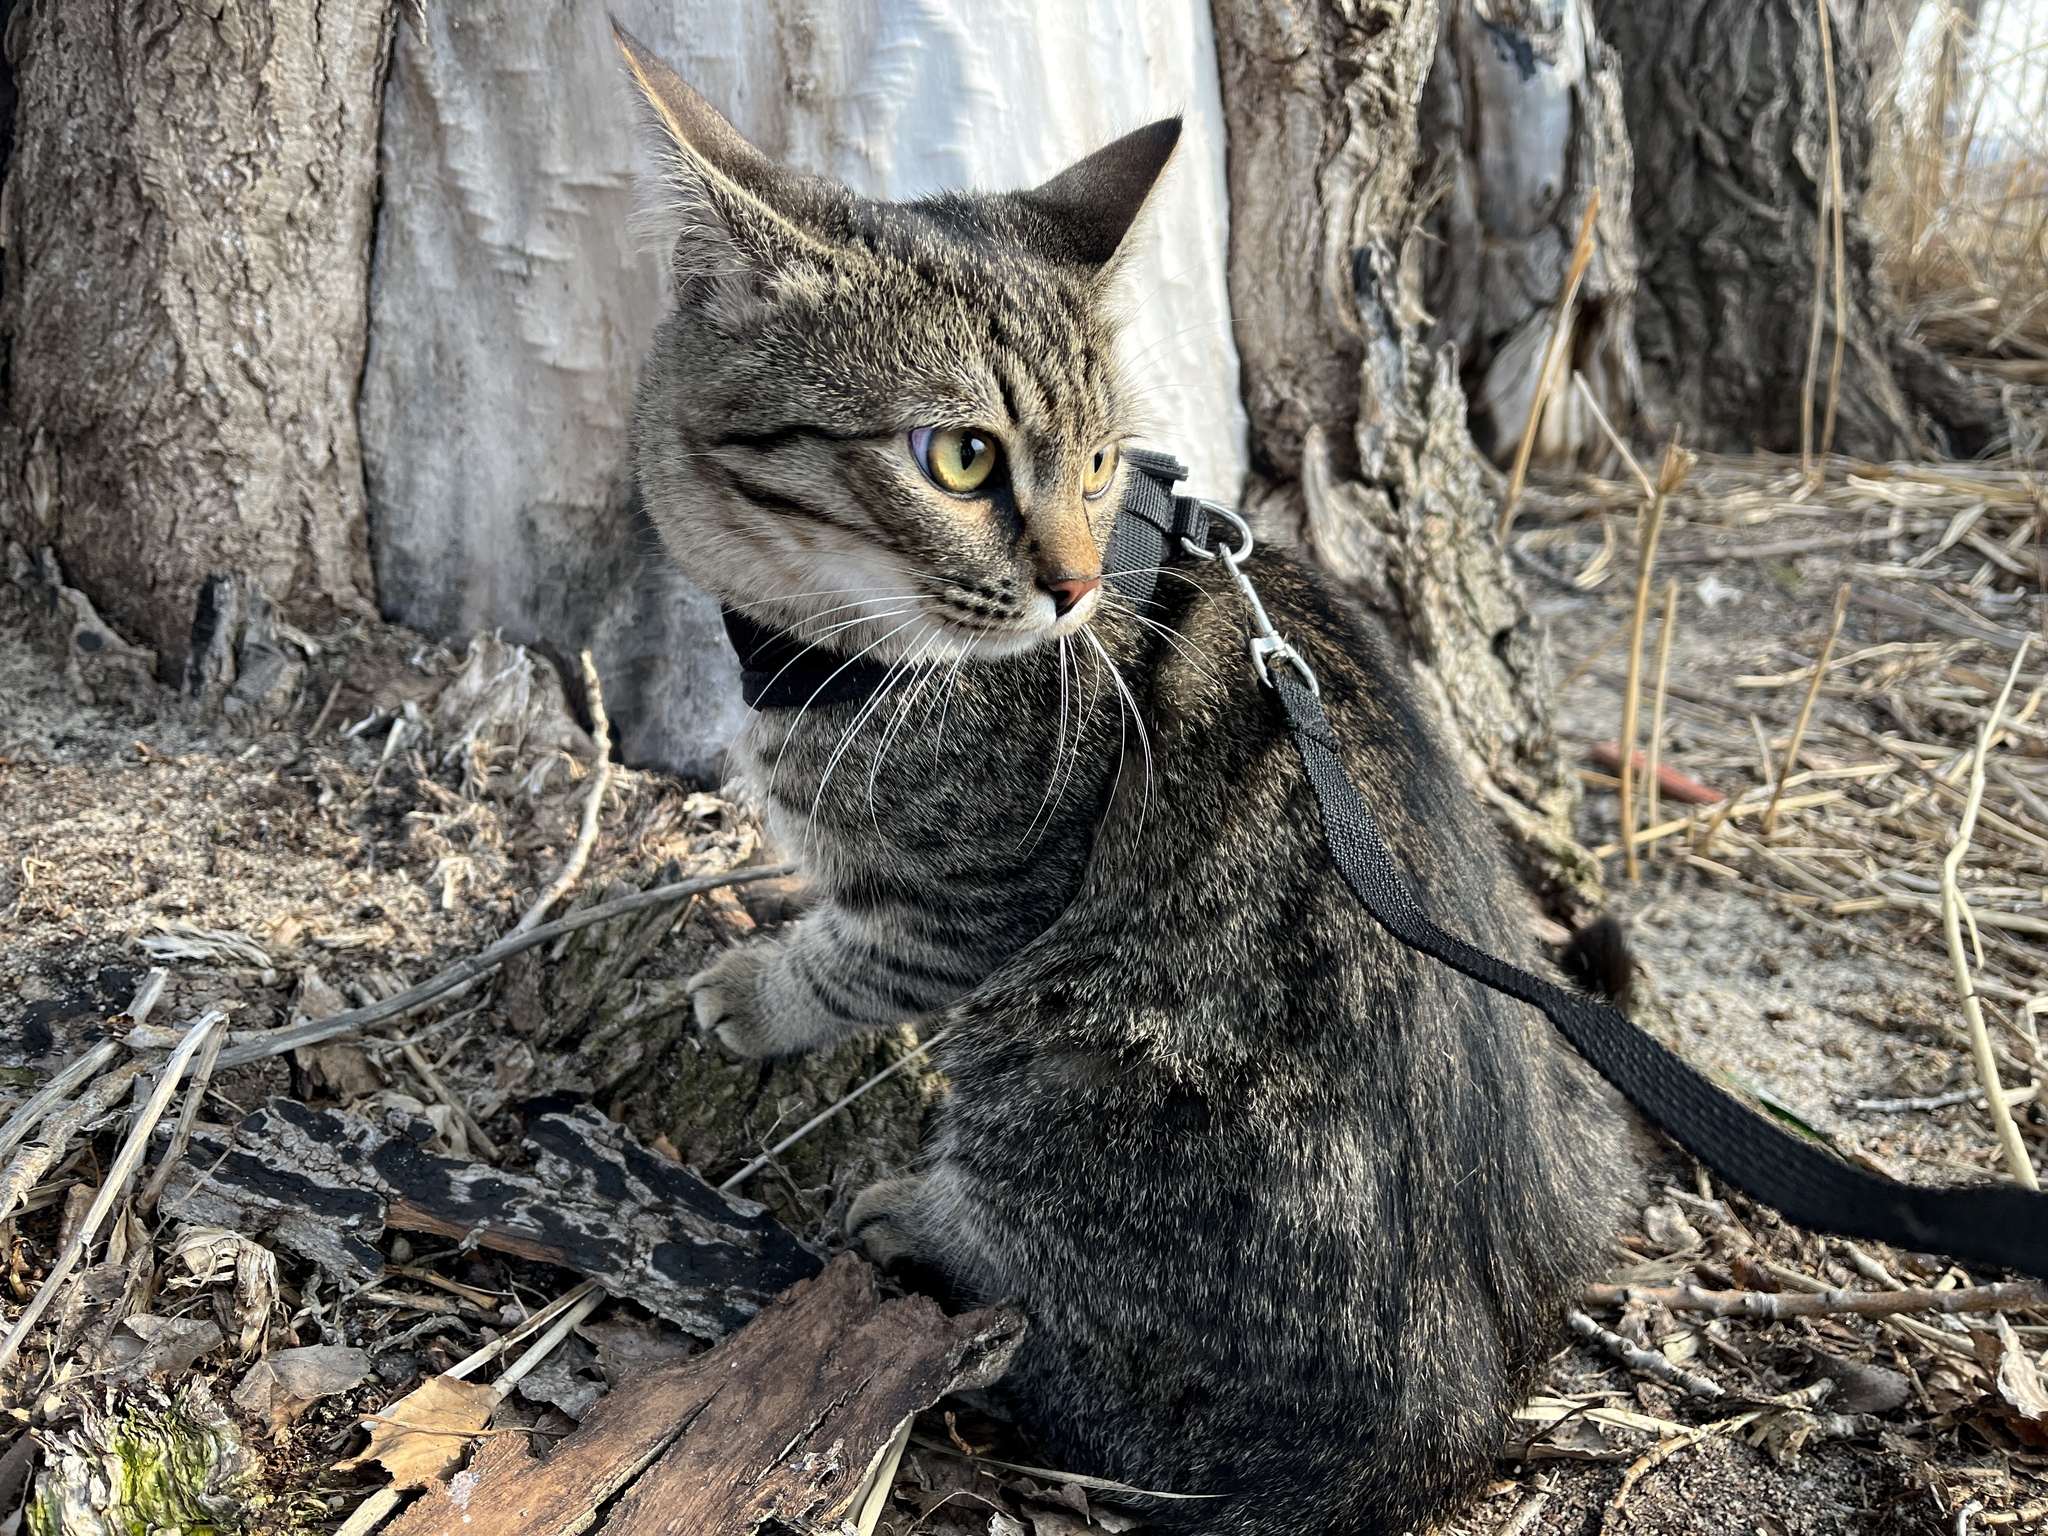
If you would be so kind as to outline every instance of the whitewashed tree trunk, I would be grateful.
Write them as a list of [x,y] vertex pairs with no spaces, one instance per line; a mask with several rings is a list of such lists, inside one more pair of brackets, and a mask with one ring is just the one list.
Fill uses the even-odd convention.
[[1495,505],[1469,432],[1453,349],[1426,346],[1421,287],[1425,212],[1415,179],[1420,104],[1439,42],[1437,0],[1385,0],[1370,9],[1324,0],[1281,9],[1256,0],[1217,0],[1213,8],[1230,136],[1231,297],[1251,417],[1257,517],[1267,535],[1297,540],[1386,618],[1440,709],[1466,771],[1516,837],[1532,880],[1563,909],[1597,890],[1597,871],[1568,833],[1575,786],[1558,754],[1551,718],[1552,679],[1548,653],[1493,531]]
[[[383,200],[372,285],[371,346],[361,402],[380,602],[390,616],[442,633],[502,627],[507,639],[594,650],[627,758],[708,775],[740,717],[735,673],[711,602],[675,576],[633,503],[625,437],[637,362],[662,307],[659,214],[635,218],[647,148],[606,27],[604,0],[537,6],[485,1],[405,12],[386,94]],[[1190,127],[1155,212],[1154,234],[1131,275],[1134,376],[1151,409],[1151,443],[1188,459],[1204,492],[1234,497],[1244,473],[1244,426],[1224,281],[1226,230],[1221,115],[1208,15],[1200,0],[937,0],[924,4],[623,0],[619,19],[682,72],[768,154],[879,196],[1032,184],[1123,130],[1183,110]]]
[[5,31],[19,101],[0,208],[5,248],[0,307],[6,366],[0,412],[0,531],[30,549],[53,546],[66,576],[117,629],[156,648],[168,678],[180,675],[200,584],[214,571],[245,573],[303,622],[367,607],[370,585],[354,396],[362,365],[366,275],[388,5],[382,0],[317,8],[284,0],[218,0],[202,9],[156,0],[17,0]]

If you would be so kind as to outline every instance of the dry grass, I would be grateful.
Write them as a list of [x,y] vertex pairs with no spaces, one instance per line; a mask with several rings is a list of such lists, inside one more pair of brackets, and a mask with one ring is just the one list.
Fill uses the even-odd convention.
[[1901,51],[1909,68],[1878,104],[1873,182],[1863,213],[1881,240],[1888,275],[1919,337],[1937,349],[2010,381],[2048,385],[2048,102],[2048,11],[1992,1],[1985,7],[1981,34],[1948,0],[1936,0]]

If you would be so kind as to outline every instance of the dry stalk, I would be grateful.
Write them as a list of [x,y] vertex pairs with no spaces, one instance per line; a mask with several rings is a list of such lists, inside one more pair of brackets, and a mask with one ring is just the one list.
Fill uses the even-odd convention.
[[149,1066],[146,1060],[132,1060],[94,1082],[78,1099],[50,1116],[40,1139],[23,1148],[0,1174],[0,1219],[5,1219],[51,1167],[61,1159],[71,1140],[81,1129],[100,1119],[129,1091],[133,1082]]
[[1819,451],[1822,468],[1831,449],[1837,416],[1846,331],[1845,193],[1842,169],[1840,121],[1838,109],[1831,22],[1827,0],[1816,0],[1828,118],[1830,195],[1833,250],[1835,333],[1826,406]]
[[405,1041],[400,1048],[408,1063],[431,1093],[441,1100],[461,1122],[468,1138],[490,1162],[497,1163],[503,1155],[461,1098],[444,1083],[412,1041]]
[[946,1039],[948,1032],[942,1028],[889,1066],[859,1085],[748,1163],[718,1186],[719,1193],[730,1193],[782,1153],[874,1088],[891,1078]]
[[584,649],[580,656],[592,718],[596,755],[591,784],[584,803],[578,837],[561,869],[511,931],[515,934],[526,933],[543,921],[553,905],[570,889],[581,876],[598,837],[601,807],[612,774],[610,728],[599,677],[590,650]]
[[1778,775],[1761,824],[1761,836],[1768,841],[1775,831],[1780,799],[1788,781],[1797,770],[1797,760],[1811,716],[1832,660],[1845,618],[1850,589],[1846,583],[1838,588],[1834,603],[1830,631],[1817,661],[1788,745],[1782,769]]
[[2030,636],[2021,642],[2002,688],[1982,728],[1971,764],[1968,794],[1955,840],[1942,864],[1941,888],[1943,929],[1986,1106],[2014,1179],[2030,1191],[2039,1187],[2031,1161],[2008,1106],[1962,935],[1963,901],[1958,874],[1973,835],[1986,780],[1985,763],[1992,745],[2000,734],[1999,723],[2030,648]]
[[0,1344],[0,1371],[4,1371],[84,1255],[146,1153],[150,1135],[178,1089],[196,1053],[225,1025],[226,1011],[211,1007],[189,1030],[173,1052],[154,1090],[103,1178],[98,1195],[33,1297]]
[[1652,703],[1652,717],[1645,767],[1646,802],[1645,821],[1654,828],[1659,814],[1659,780],[1670,655],[1676,627],[1679,584],[1674,578],[1666,586],[1657,650],[1656,673]]
[[524,951],[592,925],[724,887],[784,876],[793,872],[795,865],[783,864],[725,872],[664,885],[578,911],[523,933],[511,933],[483,951],[455,963],[429,980],[374,1005],[338,1013],[321,1020],[274,1030],[223,1051],[219,1065],[229,1068],[263,1060],[301,1046],[319,1044],[410,1013],[445,996]]
[[118,1041],[102,1041],[61,1070],[50,1082],[14,1111],[0,1131],[0,1158],[5,1158],[32,1133],[45,1116],[73,1090],[96,1075],[119,1053],[121,1047]]
[[1676,432],[1665,452],[1655,490],[1644,510],[1639,533],[1639,554],[1635,601],[1631,619],[1628,668],[1620,739],[1618,744],[1619,812],[1626,875],[1631,881],[1638,877],[1632,785],[1640,696],[1643,636],[1646,624],[1656,546],[1668,497],[1682,485],[1694,461],[1694,455],[1679,447]]
[[1581,374],[1575,370],[1573,374],[1573,385],[1605,437],[1641,487],[1646,498],[1654,494],[1652,484],[1631,452],[1612,426]]
[[1553,387],[1554,375],[1565,353],[1570,331],[1573,306],[1594,248],[1596,219],[1602,196],[1597,186],[1591,191],[1577,236],[1567,279],[1554,315],[1551,337],[1545,350],[1498,526],[1499,537],[1505,541],[1524,484],[1536,432]]
[[145,1215],[153,1215],[171,1171],[179,1163],[189,1143],[198,1114],[226,1038],[225,1029],[214,1029],[209,1032],[198,1058],[180,1115],[167,1149],[136,1202],[138,1210]]

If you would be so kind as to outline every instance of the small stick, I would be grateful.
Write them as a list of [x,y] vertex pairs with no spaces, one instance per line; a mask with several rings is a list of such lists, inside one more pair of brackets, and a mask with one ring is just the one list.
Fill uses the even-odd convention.
[[1832,223],[1835,333],[1824,422],[1818,458],[1823,472],[1836,424],[1846,332],[1845,198],[1831,22],[1827,0],[1816,0],[1828,115],[1831,219]]
[[462,1123],[468,1138],[481,1150],[488,1161],[495,1163],[501,1159],[501,1152],[463,1102],[438,1076],[414,1043],[406,1040],[401,1048],[406,1060],[431,1092],[445,1103]]
[[1554,313],[1551,336],[1544,352],[1531,405],[1517,452],[1507,496],[1498,523],[1498,536],[1505,541],[1523,486],[1538,425],[1552,387],[1552,379],[1566,349],[1573,305],[1593,252],[1595,240],[1595,223],[1601,200],[1600,188],[1592,188],[1577,236],[1565,286]]
[[511,1348],[550,1326],[557,1318],[598,1289],[596,1281],[586,1280],[562,1295],[502,1337],[487,1344],[448,1369],[443,1375],[455,1378],[466,1378]]
[[165,1153],[138,1199],[137,1208],[146,1216],[153,1215],[171,1172],[181,1159],[189,1143],[198,1114],[227,1034],[223,1028],[209,1031],[198,1058],[180,1115]]
[[405,1494],[394,1486],[386,1485],[375,1490],[353,1511],[345,1522],[335,1530],[334,1536],[370,1536],[398,1507]]
[[592,718],[596,760],[592,775],[593,781],[585,799],[578,838],[560,870],[511,931],[515,934],[526,932],[542,922],[549,910],[581,876],[599,835],[600,808],[612,775],[610,728],[599,677],[590,650],[584,649],[580,656]]
[[1688,474],[1694,456],[1679,448],[1676,432],[1665,453],[1656,487],[1643,513],[1639,533],[1639,556],[1635,599],[1630,628],[1629,655],[1618,756],[1619,811],[1626,877],[1632,881],[1639,876],[1635,843],[1636,822],[1633,801],[1634,754],[1640,702],[1643,636],[1647,617],[1656,547],[1667,500]]
[[886,1068],[855,1088],[744,1166],[717,1187],[720,1193],[728,1193],[766,1166],[776,1157],[874,1088],[890,1078],[945,1039],[949,1031],[940,1030]]
[[1814,669],[1786,751],[1783,768],[1777,776],[1761,825],[1761,835],[1767,840],[1775,831],[1779,803],[1789,778],[1796,772],[1798,753],[1832,658],[1844,622],[1850,589],[1846,583],[1838,588],[1834,604],[1830,631]]
[[188,1031],[171,1056],[153,1094],[105,1174],[97,1197],[37,1292],[0,1343],[0,1371],[14,1358],[21,1346],[98,1233],[126,1183],[145,1155],[149,1137],[177,1090],[192,1059],[226,1021],[226,1011],[211,1007]]
[[224,1050],[219,1065],[232,1068],[268,1058],[302,1046],[322,1043],[411,1012],[499,966],[517,954],[570,933],[653,906],[663,905],[719,888],[784,876],[794,871],[795,865],[783,864],[720,873],[656,887],[586,909],[521,933],[512,933],[477,954],[464,958],[425,982],[374,1005],[338,1013],[321,1020],[274,1030]]
[[1986,1106],[2014,1179],[2028,1190],[2040,1188],[2031,1161],[2008,1106],[1962,936],[1963,901],[1958,875],[1973,835],[1986,780],[1985,764],[1991,747],[2000,734],[1999,724],[2028,651],[2032,637],[2023,638],[2001,690],[1984,723],[1971,764],[1968,793],[1955,841],[1943,862],[1941,886],[1943,929]]
[[101,1071],[121,1049],[119,1041],[101,1041],[61,1070],[49,1083],[14,1111],[0,1131],[0,1158],[4,1158],[29,1135],[48,1113],[74,1089]]
[[1646,498],[1655,494],[1651,482],[1624,442],[1619,437],[1593,395],[1582,374],[1575,370],[1572,376],[1574,387],[1590,411],[1601,430],[1639,484]]
[[305,734],[303,740],[309,743],[315,739],[331,713],[345,684],[346,676],[337,678],[328,693],[325,700]]
[[1712,1380],[1680,1368],[1660,1351],[1642,1349],[1624,1337],[1600,1325],[1582,1311],[1573,1308],[1566,1316],[1573,1331],[1604,1348],[1633,1369],[1639,1370],[1699,1398],[1716,1399],[1726,1396],[1725,1389]]
[[23,1148],[0,1174],[0,1219],[6,1219],[16,1204],[62,1157],[71,1140],[81,1128],[100,1118],[125,1094],[150,1063],[134,1059],[93,1083],[80,1097],[51,1116],[38,1140]]
[[1653,827],[1657,824],[1659,812],[1659,771],[1670,654],[1676,626],[1679,583],[1674,579],[1667,583],[1657,648],[1656,677],[1653,694],[1652,717],[1645,769],[1646,802],[1645,821]]
[[168,969],[156,967],[147,972],[124,1011],[132,1027],[143,1027],[163,993],[168,981]]
[[1780,1320],[1798,1317],[1841,1315],[1881,1317],[1910,1313],[1969,1314],[2048,1307],[2048,1287],[2030,1280],[1940,1291],[1929,1289],[1869,1291],[1828,1288],[1813,1292],[1775,1292],[1705,1289],[1690,1285],[1670,1287],[1595,1285],[1583,1294],[1588,1306],[1621,1306],[1632,1300],[1656,1304],[1674,1311]]
[[540,1365],[577,1325],[608,1298],[604,1290],[594,1287],[572,1305],[548,1328],[547,1332],[499,1376],[493,1384],[500,1399],[509,1394],[511,1388]]
[[1493,1536],[1525,1536],[1552,1496],[1553,1485],[1540,1477],[1533,1483],[1531,1490],[1518,1504]]

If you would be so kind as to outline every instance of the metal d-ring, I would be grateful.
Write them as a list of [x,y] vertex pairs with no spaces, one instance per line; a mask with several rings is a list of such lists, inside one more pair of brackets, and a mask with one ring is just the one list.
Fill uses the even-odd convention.
[[1249,652],[1260,682],[1272,687],[1269,663],[1285,663],[1291,666],[1313,694],[1320,696],[1319,683],[1310,665],[1275,628],[1252,581],[1242,567],[1256,546],[1249,524],[1234,510],[1206,500],[1202,507],[1236,527],[1243,541],[1235,551],[1223,546],[1219,539],[1217,548],[1205,549],[1183,536],[1181,546],[1190,556],[1205,561],[1223,559],[1251,610],[1254,632],[1249,641]]

